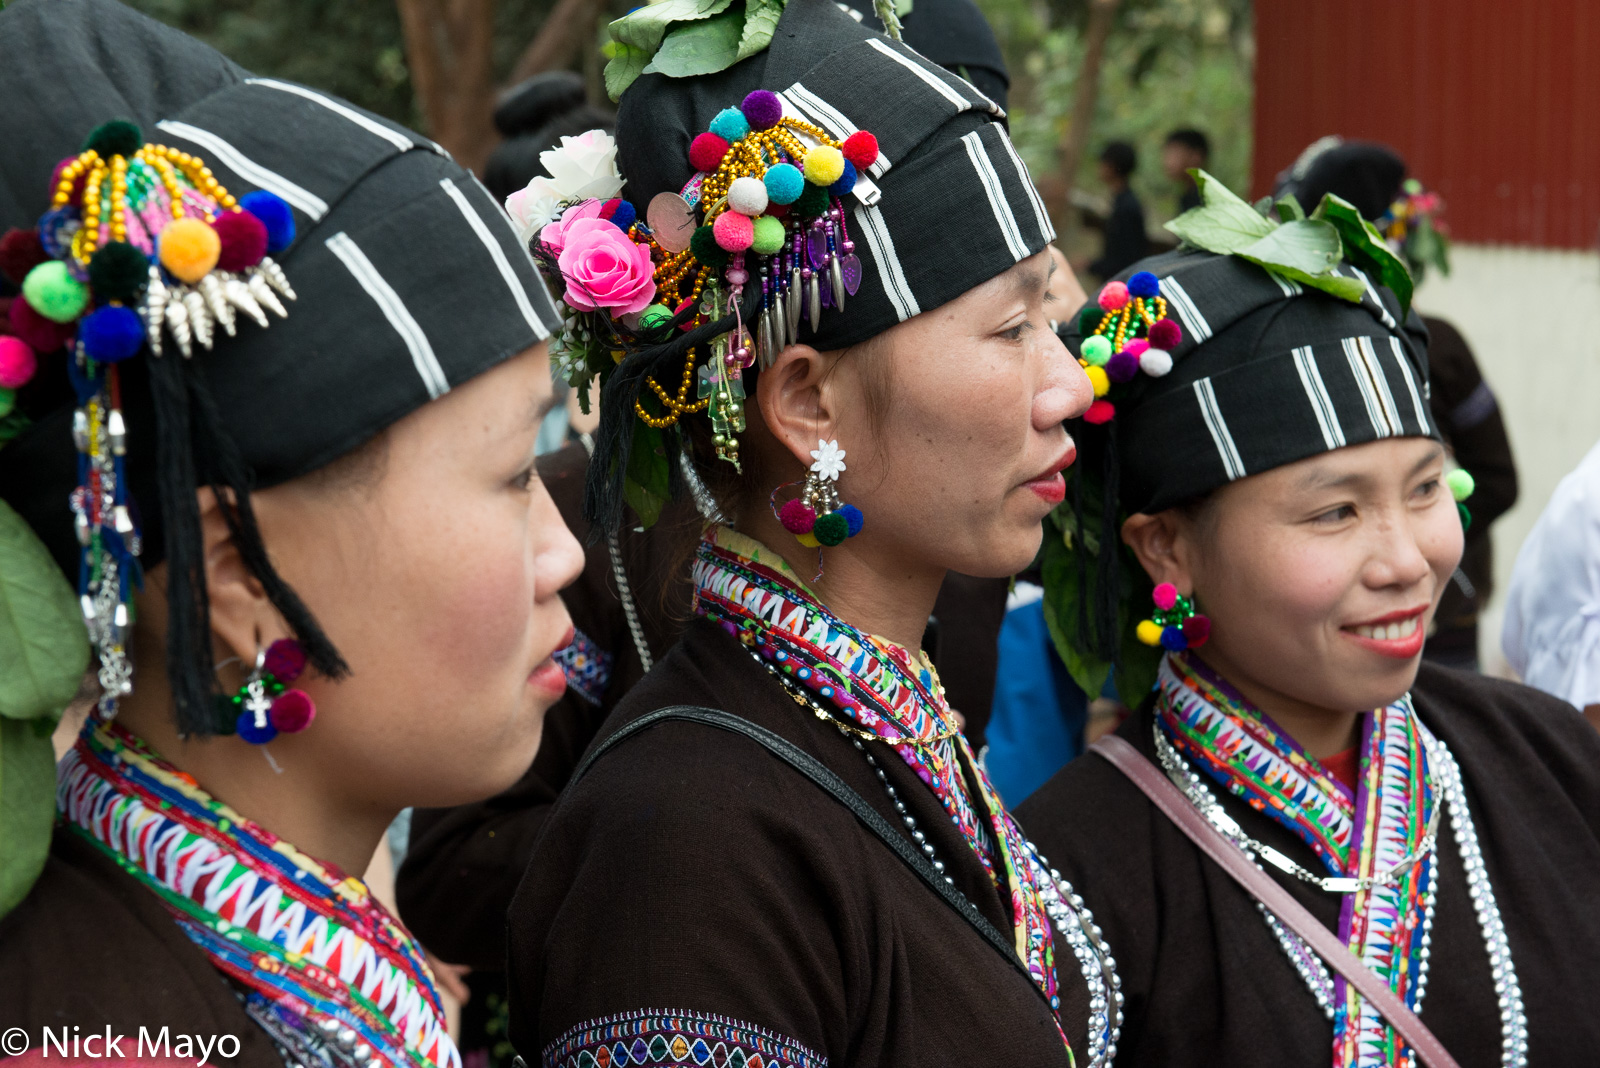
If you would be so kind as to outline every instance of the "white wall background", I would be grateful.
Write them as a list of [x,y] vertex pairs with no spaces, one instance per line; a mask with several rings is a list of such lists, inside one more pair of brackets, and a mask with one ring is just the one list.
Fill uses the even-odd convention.
[[1600,253],[1457,244],[1451,250],[1452,273],[1447,279],[1431,271],[1414,299],[1420,311],[1451,321],[1466,337],[1485,376],[1499,399],[1518,470],[1520,493],[1517,505],[1494,526],[1496,593],[1480,624],[1480,657],[1486,672],[1511,674],[1499,646],[1505,592],[1516,553],[1561,477],[1574,468],[1600,436]]

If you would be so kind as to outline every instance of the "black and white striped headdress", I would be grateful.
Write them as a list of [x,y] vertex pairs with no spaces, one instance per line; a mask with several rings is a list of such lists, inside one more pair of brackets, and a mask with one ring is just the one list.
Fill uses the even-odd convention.
[[[329,95],[293,83],[253,77],[204,45],[109,0],[22,0],[0,13],[0,144],[0,228],[32,228],[49,206],[51,169],[106,119],[127,118],[162,143],[203,158],[231,193],[268,190],[290,206],[297,236],[276,258],[298,295],[292,315],[264,330],[247,327],[191,360],[145,355],[119,364],[127,445],[125,466],[145,567],[168,560],[172,605],[188,602],[183,626],[169,625],[169,671],[183,729],[207,731],[212,677],[192,486],[213,485],[236,497],[248,562],[321,669],[334,674],[343,664],[292,591],[273,573],[250,515],[248,491],[306,475],[355,449],[416,408],[547,338],[558,323],[552,302],[509,218],[474,177],[429,140]],[[0,453],[0,497],[28,522],[72,580],[77,578],[79,547],[66,501],[80,479],[72,431],[76,405],[65,352],[41,354],[39,373],[16,395],[17,410],[28,425]]]

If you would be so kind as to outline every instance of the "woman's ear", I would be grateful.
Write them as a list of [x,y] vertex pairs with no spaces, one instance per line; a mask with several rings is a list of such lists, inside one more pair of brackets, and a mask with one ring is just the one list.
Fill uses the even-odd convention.
[[246,565],[231,533],[223,503],[209,487],[197,489],[206,584],[209,601],[210,624],[214,639],[226,647],[227,655],[236,656],[248,668],[254,664],[256,653],[278,639],[289,636],[288,630],[267,596],[263,587]]
[[1131,548],[1153,583],[1171,582],[1182,594],[1188,595],[1194,590],[1193,545],[1187,534],[1187,530],[1175,510],[1169,509],[1153,515],[1140,513],[1130,515],[1121,528],[1122,541]]
[[770,367],[761,371],[757,383],[757,403],[763,419],[775,439],[804,467],[810,467],[810,452],[817,448],[817,441],[836,438],[835,414],[824,382],[837,354],[824,354],[807,345],[795,344],[784,349]]

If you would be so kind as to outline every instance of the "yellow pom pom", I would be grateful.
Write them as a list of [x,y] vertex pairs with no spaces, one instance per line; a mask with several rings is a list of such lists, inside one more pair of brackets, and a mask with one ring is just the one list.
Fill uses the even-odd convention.
[[1094,397],[1103,397],[1109,389],[1110,383],[1109,377],[1103,367],[1091,365],[1085,371],[1093,390]]
[[159,239],[159,256],[162,266],[175,277],[188,284],[196,284],[217,265],[221,247],[218,233],[206,222],[191,217],[174,221],[161,232]]
[[802,545],[809,548],[815,548],[821,546],[818,540],[812,533],[808,532],[796,536],[797,541]]
[[1147,619],[1138,623],[1136,629],[1136,635],[1139,641],[1147,645],[1155,647],[1160,645],[1163,628],[1152,620]]
[[844,173],[844,158],[839,149],[824,145],[819,145],[808,152],[804,158],[803,165],[805,178],[813,184],[826,187],[838,181]]

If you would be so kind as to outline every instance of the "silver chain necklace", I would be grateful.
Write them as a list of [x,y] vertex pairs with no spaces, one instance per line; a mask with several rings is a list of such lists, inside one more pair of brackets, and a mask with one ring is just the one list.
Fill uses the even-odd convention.
[[[1090,995],[1088,1034],[1089,1068],[1108,1068],[1115,1055],[1123,1018],[1124,997],[1110,949],[1085,902],[1029,841],[1027,860],[1042,888],[1041,896],[1052,922],[1072,951]],[[936,855],[936,849],[919,827],[882,767],[861,738],[853,736],[842,722],[752,649],[745,650],[777,680],[796,703],[809,707],[818,717],[832,723],[866,759],[889,798],[895,812],[921,851],[948,886],[954,889],[954,881]]]
[[[1488,954],[1501,1021],[1503,1068],[1527,1068],[1527,1027],[1525,1011],[1504,926],[1467,804],[1458,766],[1446,747],[1418,723],[1431,770],[1438,772],[1437,785],[1444,804],[1436,805],[1422,848],[1401,863],[1415,864],[1433,848],[1440,811],[1448,806],[1457,847],[1465,869],[1470,896]],[[1260,868],[1256,853],[1269,849],[1248,836],[1224,810],[1210,787],[1172,745],[1156,723],[1153,728],[1158,755],[1169,777],[1217,830],[1235,842]],[[1327,1018],[1335,1016],[1335,983],[1326,965],[1316,953],[1257,901],[1256,907]],[[1438,867],[1435,863],[1432,885],[1422,897],[1424,910],[1415,1009],[1420,1014],[1428,980],[1432,932],[1437,893]],[[1316,886],[1324,881],[1308,872],[1302,875],[1267,859],[1273,864]],[[1342,881],[1368,885],[1332,891],[1347,892],[1383,884],[1380,879]],[[1399,874],[1400,864],[1385,874],[1391,879]],[[1294,868],[1300,867],[1283,857]]]

